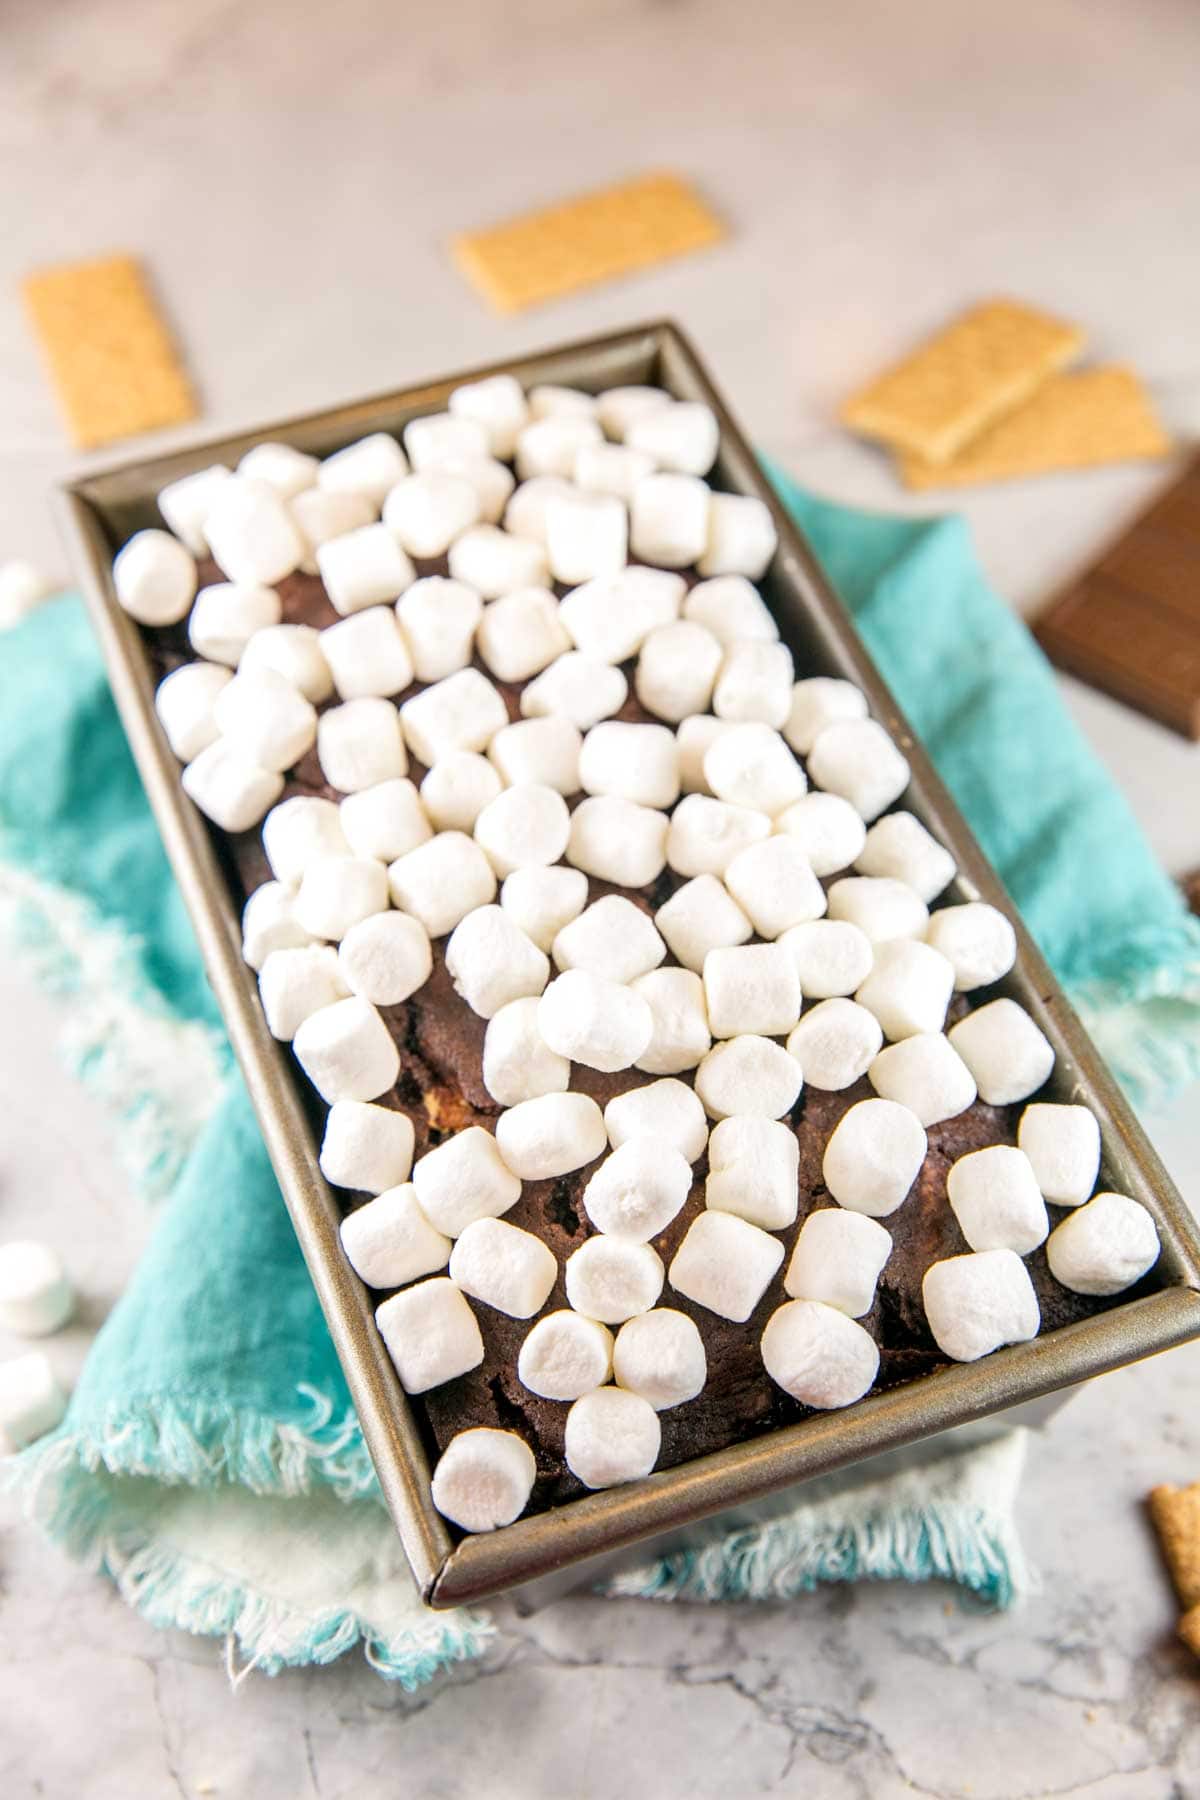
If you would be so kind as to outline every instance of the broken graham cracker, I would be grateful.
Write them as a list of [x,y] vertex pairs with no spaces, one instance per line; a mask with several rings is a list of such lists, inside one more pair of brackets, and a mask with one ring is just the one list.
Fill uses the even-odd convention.
[[1195,1654],[1200,1655],[1200,1485],[1199,1481],[1186,1488],[1165,1484],[1155,1487],[1148,1496],[1149,1511],[1181,1608],[1177,1626],[1178,1634]]
[[1026,399],[1043,381],[1080,353],[1085,340],[1082,330],[1013,300],[996,299],[976,305],[849,399],[840,412],[850,429],[933,463],[946,463],[991,422]]
[[578,289],[716,243],[726,235],[723,226],[688,183],[675,174],[655,172],[480,231],[460,235],[451,244],[459,268],[499,311],[510,312],[573,292]]
[[88,449],[196,417],[195,396],[139,262],[131,256],[118,255],[44,269],[27,276],[22,283],[23,300],[46,359],[72,439],[80,448]]

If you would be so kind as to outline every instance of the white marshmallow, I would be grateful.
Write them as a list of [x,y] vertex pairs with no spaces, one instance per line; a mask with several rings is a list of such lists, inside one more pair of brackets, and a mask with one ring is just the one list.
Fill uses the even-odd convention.
[[317,737],[317,715],[311,703],[279,675],[264,669],[245,673],[239,672],[215,697],[212,713],[226,743],[233,749],[262,768],[280,771],[293,767],[312,746]]
[[759,810],[774,818],[805,794],[807,784],[804,772],[778,732],[759,721],[729,722],[730,728],[716,737],[703,758],[706,784],[719,799]]
[[628,424],[624,439],[630,447],[650,455],[661,468],[693,477],[706,476],[716,459],[719,442],[719,427],[713,411],[703,403],[675,401],[664,407],[657,406],[644,410]]
[[515,1432],[478,1426],[455,1434],[442,1454],[433,1473],[431,1488],[434,1504],[443,1516],[470,1533],[482,1533],[513,1523],[526,1508],[536,1476],[536,1462],[532,1451]]
[[630,547],[634,557],[675,570],[695,564],[703,554],[707,544],[710,491],[702,480],[687,474],[652,474],[635,485],[630,503]]
[[246,902],[242,917],[242,952],[244,961],[257,972],[261,969],[271,952],[278,949],[303,947],[312,941],[311,936],[296,921],[292,908],[293,893],[279,881],[267,881],[255,890]]
[[720,643],[705,627],[682,619],[650,631],[642,645],[635,674],[635,689],[643,708],[676,725],[694,715],[701,715],[710,702],[714,682],[724,654]]
[[358,493],[331,491],[315,486],[295,495],[291,502],[291,513],[304,541],[306,553],[300,566],[304,572],[315,576],[318,572],[315,550],[328,540],[354,531],[373,522],[378,510],[366,496]]
[[954,985],[953,968],[949,961],[922,941],[901,938],[881,943],[875,947],[873,968],[856,993],[857,1002],[876,1016],[888,1040],[897,1040],[920,1033],[934,1033],[942,1031]]
[[540,996],[549,978],[550,965],[548,957],[531,942],[499,905],[491,904],[474,909],[455,927],[446,944],[445,965],[457,991],[478,1015],[488,1020],[502,1007],[519,998]]
[[788,1037],[787,1050],[800,1064],[806,1084],[821,1091],[842,1091],[864,1076],[881,1048],[883,1036],[879,1023],[865,1007],[845,998],[829,998],[809,1009]]
[[528,397],[529,410],[532,420],[548,419],[591,420],[597,416],[597,404],[594,397],[577,388],[556,384],[539,384],[530,389]]
[[203,557],[209,551],[204,526],[219,488],[233,477],[231,471],[224,465],[214,464],[167,485],[158,492],[157,501],[160,513],[170,529],[196,557]]
[[505,682],[522,682],[539,673],[571,647],[571,640],[559,617],[559,605],[553,593],[542,587],[520,588],[493,602],[484,610],[477,632],[479,655],[496,678]]
[[527,718],[560,716],[582,731],[618,711],[627,698],[628,684],[621,670],[574,651],[562,654],[522,690],[519,703],[521,714]]
[[824,677],[812,677],[799,680],[794,684],[789,713],[782,732],[796,754],[808,756],[820,734],[828,725],[839,721],[865,719],[868,711],[867,697],[856,685],[843,679]]
[[406,776],[407,757],[397,709],[388,699],[367,696],[334,707],[320,714],[317,732],[318,757],[325,780],[334,788],[348,795]]
[[616,444],[592,444],[581,445],[576,454],[573,472],[575,485],[586,493],[607,495],[628,502],[637,483],[654,472],[655,462],[648,454]]
[[195,559],[189,549],[166,531],[150,529],[139,532],[129,539],[115,558],[112,570],[112,580],[118,602],[131,617],[146,626],[164,626],[176,623],[187,614],[196,592],[197,576]]
[[731,1212],[703,1211],[693,1220],[668,1269],[668,1281],[677,1292],[721,1317],[737,1323],[745,1323],[763,1297],[783,1258],[784,1248],[781,1241]]
[[924,902],[930,902],[945,889],[957,872],[954,858],[910,812],[900,811],[881,817],[867,833],[863,849],[856,862],[862,875],[896,878],[912,888]]
[[0,1457],[11,1455],[55,1428],[66,1413],[67,1397],[59,1385],[48,1358],[41,1351],[33,1351],[0,1362]]
[[277,881],[293,888],[299,883],[307,867],[318,858],[351,855],[351,849],[344,835],[338,804],[322,798],[303,795],[292,797],[272,809],[262,824],[262,842],[266,858]]
[[879,1095],[908,1107],[926,1128],[965,1111],[976,1100],[976,1084],[969,1068],[942,1034],[918,1034],[885,1047],[874,1060],[868,1071],[869,1081]]
[[408,463],[397,441],[386,433],[375,433],[353,443],[323,460],[317,474],[318,487],[330,493],[351,493],[365,497],[377,513],[389,490],[408,473]]
[[496,881],[490,863],[473,839],[460,832],[443,832],[392,862],[388,869],[389,885],[394,905],[418,918],[432,938],[448,934],[474,908],[487,905],[496,897]]
[[661,1294],[664,1277],[663,1261],[647,1242],[599,1234],[586,1240],[565,1262],[564,1274],[567,1299],[572,1308],[586,1317],[608,1325],[620,1323],[653,1307]]
[[387,495],[383,508],[383,523],[411,558],[432,559],[444,555],[455,540],[481,520],[482,510],[477,490],[464,476],[435,468],[403,478]]
[[817,877],[833,876],[851,865],[861,850],[865,837],[865,828],[859,815],[848,802],[837,796],[815,791],[796,801],[775,819],[775,830],[794,839],[807,857]]
[[335,950],[326,944],[274,949],[265,958],[259,976],[259,992],[269,1028],[273,1036],[282,1041],[291,1041],[302,1023],[318,1010],[346,997],[350,991],[343,977]]
[[1056,1062],[1054,1050],[1038,1026],[1017,1002],[1003,997],[973,1011],[951,1028],[947,1038],[969,1069],[977,1085],[980,1098],[989,1105],[1006,1105],[1027,1098],[1046,1082]]
[[241,478],[263,481],[286,500],[291,500],[315,483],[319,466],[318,458],[298,451],[286,443],[267,442],[255,446],[245,453],[237,464],[236,473]]
[[426,1392],[472,1370],[484,1360],[484,1346],[475,1316],[459,1288],[447,1277],[435,1276],[393,1295],[376,1310],[375,1321],[405,1391],[411,1395]]
[[564,796],[570,796],[579,791],[579,755],[582,745],[582,734],[568,719],[550,716],[523,719],[502,728],[487,747],[489,757],[507,785],[531,783],[552,788]]
[[705,1206],[714,1211],[730,1213],[766,1230],[780,1230],[794,1223],[798,1205],[799,1141],[785,1122],[751,1115],[726,1117],[714,1127],[709,1140],[709,1172],[705,1187]]
[[546,1094],[566,1092],[570,1079],[570,1063],[551,1049],[542,1039],[537,1022],[537,998],[527,996],[502,1006],[490,1017],[484,1039],[482,1062],[483,1081],[490,1095],[502,1106],[510,1107]]
[[683,578],[664,570],[632,566],[612,575],[586,582],[565,596],[560,606],[560,620],[578,650],[596,661],[617,664],[636,654],[647,636],[654,630],[677,619],[684,591]]
[[570,1470],[588,1489],[604,1489],[648,1476],[653,1471],[661,1446],[661,1430],[656,1412],[645,1398],[617,1387],[601,1387],[577,1400],[568,1411],[564,1435],[564,1456]]
[[257,631],[280,624],[282,603],[274,589],[235,583],[219,583],[202,588],[197,595],[188,622],[189,641],[199,657],[236,668],[251,636]]
[[744,1035],[718,1043],[701,1061],[695,1079],[696,1090],[710,1116],[717,1120],[737,1114],[751,1114],[777,1119],[790,1111],[802,1090],[803,1078],[799,1063],[771,1039],[755,1035]]
[[625,567],[627,561],[628,525],[625,503],[616,497],[579,491],[573,494],[551,497],[546,512],[546,543],[550,572],[556,581],[571,584],[612,576]]
[[632,1067],[649,1047],[655,1026],[649,1002],[631,989],[582,970],[570,970],[550,982],[539,1004],[538,1025],[544,1041],[560,1055],[606,1073]]
[[602,442],[600,426],[591,417],[569,417],[560,415],[538,417],[518,433],[515,454],[517,475],[521,481],[553,475],[568,481],[572,475],[579,448]]
[[669,1074],[696,1067],[711,1047],[712,1037],[708,1024],[704,986],[701,977],[688,969],[658,968],[636,978],[631,985],[633,991],[649,1005],[653,1019],[653,1031],[648,1045],[636,1059],[635,1066],[648,1073]]
[[714,714],[723,719],[735,721],[757,721],[778,729],[786,720],[790,703],[793,673],[792,656],[786,645],[761,639],[734,641],[729,645],[715,685],[712,706]]
[[1006,1344],[1028,1341],[1036,1336],[1041,1323],[1038,1301],[1027,1270],[1020,1258],[1010,1249],[995,1249],[949,1258],[933,1264],[925,1273],[922,1286],[923,1302],[930,1331],[943,1353],[955,1361],[972,1362]]
[[1099,1124],[1090,1109],[1082,1105],[1036,1103],[1024,1109],[1018,1129],[1018,1145],[1030,1160],[1039,1189],[1045,1199],[1059,1206],[1079,1206],[1093,1193],[1099,1169],[1101,1147]]
[[764,575],[777,547],[776,527],[768,507],[757,497],[714,493],[710,504],[707,547],[697,566],[702,575],[710,577],[738,574],[757,581]]
[[49,1335],[65,1324],[74,1310],[75,1297],[60,1259],[52,1247],[35,1240],[10,1240],[0,1245],[0,1328],[20,1336],[33,1337]]
[[612,1372],[613,1337],[606,1327],[568,1308],[551,1313],[535,1324],[523,1341],[518,1357],[517,1370],[520,1381],[531,1392],[552,1400],[573,1401],[606,1383]]
[[820,1300],[789,1300],[774,1313],[762,1333],[761,1348],[764,1365],[770,1378],[794,1399],[810,1407],[825,1410],[848,1406],[865,1396],[878,1373],[879,1353],[874,1339],[859,1323]]
[[753,923],[756,932],[764,938],[775,939],[791,927],[814,920],[825,912],[826,896],[801,848],[790,837],[776,835],[748,847],[733,858],[724,872],[725,885]]
[[558,1265],[553,1252],[537,1237],[500,1219],[486,1218],[470,1223],[455,1242],[449,1264],[449,1275],[467,1295],[513,1318],[528,1319],[542,1309],[557,1279]]
[[411,1175],[421,1208],[434,1227],[450,1238],[456,1238],[477,1219],[499,1217],[511,1209],[521,1195],[521,1182],[502,1156],[496,1139],[480,1126],[472,1126],[452,1136],[417,1160]]
[[320,1154],[320,1167],[327,1180],[338,1187],[378,1195],[407,1181],[411,1170],[415,1132],[411,1121],[404,1113],[369,1103],[344,1101],[335,1103],[327,1114]]
[[398,777],[386,780],[346,796],[339,805],[342,831],[352,853],[359,857],[373,857],[388,864],[427,841],[433,834],[416,789],[410,780]]
[[876,948],[894,939],[922,939],[930,917],[924,901],[906,883],[887,877],[851,876],[835,881],[828,891],[829,918],[856,923]]
[[700,581],[689,592],[683,606],[683,617],[704,626],[727,648],[739,641],[757,639],[765,641],[778,640],[778,625],[753,585],[743,576],[734,574]]
[[878,1278],[892,1250],[892,1238],[886,1229],[870,1216],[835,1206],[811,1212],[798,1233],[784,1281],[785,1292],[793,1299],[820,1301],[853,1318],[861,1318],[873,1306]]
[[598,879],[629,888],[644,888],[657,880],[667,861],[668,824],[662,812],[613,796],[602,796],[585,798],[572,813],[566,856],[571,864]]
[[814,785],[847,799],[868,824],[903,794],[911,777],[908,762],[877,720],[849,719],[828,724],[818,735],[807,758],[808,774]]
[[982,901],[942,907],[931,916],[925,935],[928,943],[949,959],[954,968],[956,990],[967,991],[995,982],[1010,971],[1016,960],[1016,936],[1011,922],[997,909]]
[[404,446],[413,469],[419,472],[439,466],[449,457],[473,457],[489,455],[490,443],[488,429],[476,418],[448,412],[412,419],[403,429]]
[[823,1180],[832,1198],[849,1210],[883,1218],[897,1209],[907,1196],[922,1167],[927,1147],[926,1133],[918,1117],[905,1106],[888,1099],[869,1099],[856,1103],[843,1116],[828,1139],[822,1161]]
[[702,874],[682,885],[656,913],[654,922],[676,959],[689,970],[702,971],[709,950],[743,945],[754,934],[751,922],[717,877],[711,874]]
[[583,1207],[595,1228],[608,1236],[641,1244],[660,1234],[680,1212],[691,1192],[692,1168],[681,1152],[651,1136],[634,1136],[608,1155],[586,1184],[583,1195]]
[[475,752],[463,750],[450,752],[429,770],[421,784],[420,799],[425,812],[436,829],[472,832],[480,812],[502,792],[503,784],[494,764]]
[[383,865],[374,859],[355,858],[348,855],[319,855],[306,864],[293,905],[294,914],[300,924],[316,938],[341,940],[353,926],[363,920],[387,910],[389,903],[388,877]]
[[218,738],[188,763],[180,777],[183,789],[203,814],[222,829],[234,833],[247,830],[259,821],[280,796],[284,786],[281,773],[263,768],[246,757],[224,739]]
[[670,808],[679,796],[678,761],[675,735],[667,726],[608,720],[593,727],[584,737],[579,762],[580,786],[589,794],[615,795],[647,807]]
[[351,926],[343,937],[338,950],[340,972],[348,990],[378,1006],[396,1006],[408,998],[428,980],[432,970],[432,954],[428,935],[419,920],[397,911],[380,911]]
[[619,1328],[613,1350],[614,1378],[621,1389],[639,1395],[659,1413],[697,1397],[707,1381],[707,1360],[700,1332],[690,1317],[672,1308],[657,1307],[626,1322]]
[[55,586],[33,564],[23,559],[11,559],[0,562],[0,631],[12,629],[38,609],[56,592]]
[[293,1039],[293,1050],[308,1079],[327,1103],[343,1100],[371,1101],[388,1091],[396,1081],[400,1066],[398,1050],[376,1008],[356,996],[321,1008],[302,1022]]
[[535,867],[516,870],[503,880],[500,903],[526,935],[544,951],[549,952],[558,933],[582,912],[587,900],[588,879],[581,871],[558,866],[543,868]]
[[247,643],[239,662],[239,671],[248,673],[268,669],[286,679],[312,703],[317,704],[329,698],[333,690],[333,681],[321,649],[319,631],[309,626],[286,623],[267,627],[253,634]]
[[514,476],[504,463],[492,457],[466,456],[452,456],[444,459],[438,466],[439,472],[460,477],[469,482],[474,489],[479,507],[479,516],[482,522],[493,525],[499,523],[516,485]]
[[213,557],[229,581],[271,587],[298,568],[308,549],[286,500],[268,483],[237,476],[217,486],[203,527]]
[[341,1243],[349,1264],[367,1285],[380,1289],[396,1288],[445,1269],[451,1254],[451,1240],[433,1228],[422,1213],[412,1184],[405,1182],[386,1189],[368,1203],[343,1218],[340,1228]]
[[503,519],[504,527],[511,535],[532,540],[546,548],[546,513],[550,500],[557,496],[568,495],[574,490],[571,482],[557,476],[540,476],[523,482],[516,487],[504,510]]
[[484,751],[495,733],[509,722],[503,699],[485,675],[473,668],[463,668],[415,695],[401,706],[400,719],[406,740],[413,754],[429,768],[444,756],[456,750]]
[[1047,1243],[1047,1262],[1055,1279],[1073,1292],[1093,1296],[1105,1296],[1120,1293],[1140,1279],[1157,1261],[1160,1250],[1157,1228],[1151,1214],[1134,1199],[1115,1192],[1102,1192],[1074,1211],[1052,1232]]
[[637,1137],[651,1137],[663,1146],[677,1151],[690,1163],[694,1163],[703,1155],[708,1139],[708,1124],[703,1108],[693,1089],[677,1079],[661,1079],[627,1091],[610,1100],[603,1111],[610,1144],[616,1149]]
[[687,876],[723,873],[738,853],[771,835],[771,821],[767,815],[756,810],[730,804],[699,793],[684,796],[672,814],[665,844],[666,861],[675,872]]
[[593,1099],[578,1092],[553,1092],[518,1103],[501,1114],[496,1125],[496,1144],[507,1168],[523,1181],[554,1179],[582,1167],[603,1153],[607,1141],[601,1111]]
[[188,762],[215,741],[220,733],[213,711],[216,697],[231,678],[230,670],[213,664],[194,662],[181,665],[160,682],[155,693],[155,710],[173,754],[182,762]]
[[787,951],[775,943],[712,949],[705,958],[703,979],[710,1030],[715,1038],[732,1038],[750,1033],[766,1037],[788,1033],[799,1019],[801,995],[794,964]]
[[618,983],[627,983],[663,962],[667,948],[649,916],[634,903],[619,895],[608,895],[595,902],[559,931],[552,944],[553,961],[559,970],[584,969]]
[[501,879],[522,867],[547,866],[556,863],[566,850],[571,828],[571,819],[565,800],[556,790],[531,783],[504,790],[485,806],[476,819],[473,835]]
[[647,385],[626,385],[602,391],[596,398],[596,415],[608,437],[620,443],[624,440],[630,427],[636,419],[671,404],[671,396],[660,388]]
[[704,771],[704,758],[713,743],[719,736],[739,728],[736,722],[720,720],[706,713],[687,716],[680,722],[676,733],[679,755],[681,788],[684,794],[696,793],[711,794]]
[[947,1197],[966,1241],[972,1250],[1009,1249],[1025,1256],[1044,1241],[1050,1228],[1046,1211],[1030,1162],[1021,1150],[1007,1145],[994,1145],[958,1157],[947,1176]]
[[340,614],[347,615],[384,603],[393,602],[415,581],[415,569],[389,527],[381,523],[373,523],[327,540],[316,548],[315,557],[321,577],[333,606]]
[[529,420],[529,408],[521,386],[512,375],[499,374],[480,381],[462,385],[452,391],[447,402],[450,415],[472,420],[482,426],[487,436],[488,448],[492,456],[506,460],[513,455],[518,434]]
[[870,972],[875,957],[871,943],[858,927],[847,922],[818,919],[793,927],[782,934],[777,941],[787,949],[795,964],[803,996],[807,999],[822,999],[853,994]]

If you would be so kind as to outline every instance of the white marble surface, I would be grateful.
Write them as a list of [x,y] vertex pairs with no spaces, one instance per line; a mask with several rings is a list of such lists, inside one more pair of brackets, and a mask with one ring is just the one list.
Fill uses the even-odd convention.
[[[130,0],[15,1],[5,12],[0,101],[6,227],[0,252],[0,551],[62,570],[43,494],[70,457],[19,315],[13,280],[40,261],[129,246],[150,257],[205,395],[204,432],[320,405],[467,363],[667,312],[686,324],[756,439],[821,492],[870,505],[905,505],[881,460],[834,429],[832,406],[877,361],[968,297],[1007,288],[1087,322],[1100,353],[1134,362],[1181,433],[1200,435],[1200,263],[1191,226],[1200,153],[1200,18],[1189,0],[1046,0],[1038,9],[937,0],[908,6],[666,3],[397,6],[354,0],[329,9],[207,0],[150,10]],[[1183,1800],[1200,1793],[1200,1687],[1195,1667],[1172,1640],[1173,1608],[1139,1506],[1149,1484],[1200,1475],[1200,1348],[1112,1376],[1077,1398],[1034,1451],[1020,1518],[1044,1585],[1020,1612],[998,1619],[964,1611],[942,1590],[840,1590],[782,1608],[683,1609],[569,1600],[507,1630],[495,1656],[409,1701],[351,1657],[334,1669],[248,1681],[232,1698],[214,1645],[156,1632],[0,1512],[0,1794],[84,1800],[202,1796],[528,1800],[632,1791],[679,1797],[765,1795]],[[489,315],[448,265],[446,233],[653,163],[678,165],[697,178],[734,227],[727,247],[508,322]],[[113,1301],[147,1226],[125,1191],[104,1118],[57,1076],[53,1010],[12,966],[0,970],[0,1231],[36,1231],[72,1249],[92,1326]],[[1128,469],[998,488],[964,500],[984,560],[999,589],[1030,611],[1152,492],[1164,472]],[[1197,752],[1126,710],[1067,682],[1067,700],[1173,869],[1200,862]],[[1200,1124],[1194,1093],[1148,1124],[1179,1181],[1196,1199]],[[68,1375],[88,1337],[76,1328],[51,1346]]]

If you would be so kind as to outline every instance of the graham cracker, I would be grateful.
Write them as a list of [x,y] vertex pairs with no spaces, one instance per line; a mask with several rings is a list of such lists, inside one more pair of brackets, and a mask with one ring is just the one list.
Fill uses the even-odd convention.
[[1155,1487],[1147,1497],[1153,1523],[1184,1615],[1200,1605],[1200,1482],[1184,1488],[1166,1484]]
[[651,173],[452,240],[452,251],[459,268],[499,311],[510,312],[573,292],[578,289],[716,243],[726,235],[723,226],[687,181],[673,173]]
[[905,486],[915,490],[964,486],[1167,455],[1172,447],[1135,372],[1125,367],[1111,366],[1058,374],[1047,379],[1029,399],[986,429],[948,462],[938,464],[911,454],[900,458],[900,470]]
[[998,298],[975,306],[853,396],[842,407],[841,418],[853,430],[936,464],[946,462],[991,422],[1026,399],[1049,376],[1079,353],[1085,341],[1082,330],[1018,302]]
[[79,447],[87,449],[196,417],[196,400],[138,260],[131,256],[117,255],[35,271],[22,281],[23,300],[44,354],[72,438]]

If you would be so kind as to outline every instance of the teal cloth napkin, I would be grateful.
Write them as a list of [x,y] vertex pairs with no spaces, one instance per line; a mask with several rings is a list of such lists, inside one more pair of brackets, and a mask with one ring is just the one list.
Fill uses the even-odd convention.
[[[142,795],[80,602],[66,597],[0,638],[0,926],[38,974],[66,998],[71,1062],[123,1116],[121,1139],[142,1186],[170,1197],[145,1258],[94,1345],[62,1428],[16,1461],[16,1477],[34,1512],[72,1553],[106,1570],[153,1621],[222,1635],[257,1667],[330,1659],[361,1638],[378,1668],[411,1685],[485,1645],[489,1622],[473,1615],[431,1615],[417,1604],[384,1513],[350,1400],[200,966],[194,940]],[[775,470],[771,474],[1042,947],[1126,1084],[1145,1100],[1200,1073],[1200,931],[1151,855],[1123,800],[1063,709],[1050,670],[1022,626],[988,589],[961,521],[910,522],[860,514],[805,494]],[[696,1598],[781,1596],[830,1578],[945,1575],[1004,1605],[1022,1573],[1011,1513],[1021,1453],[1017,1439],[983,1455],[949,1461],[936,1479],[809,1494],[791,1516],[623,1577],[613,1591]]]

